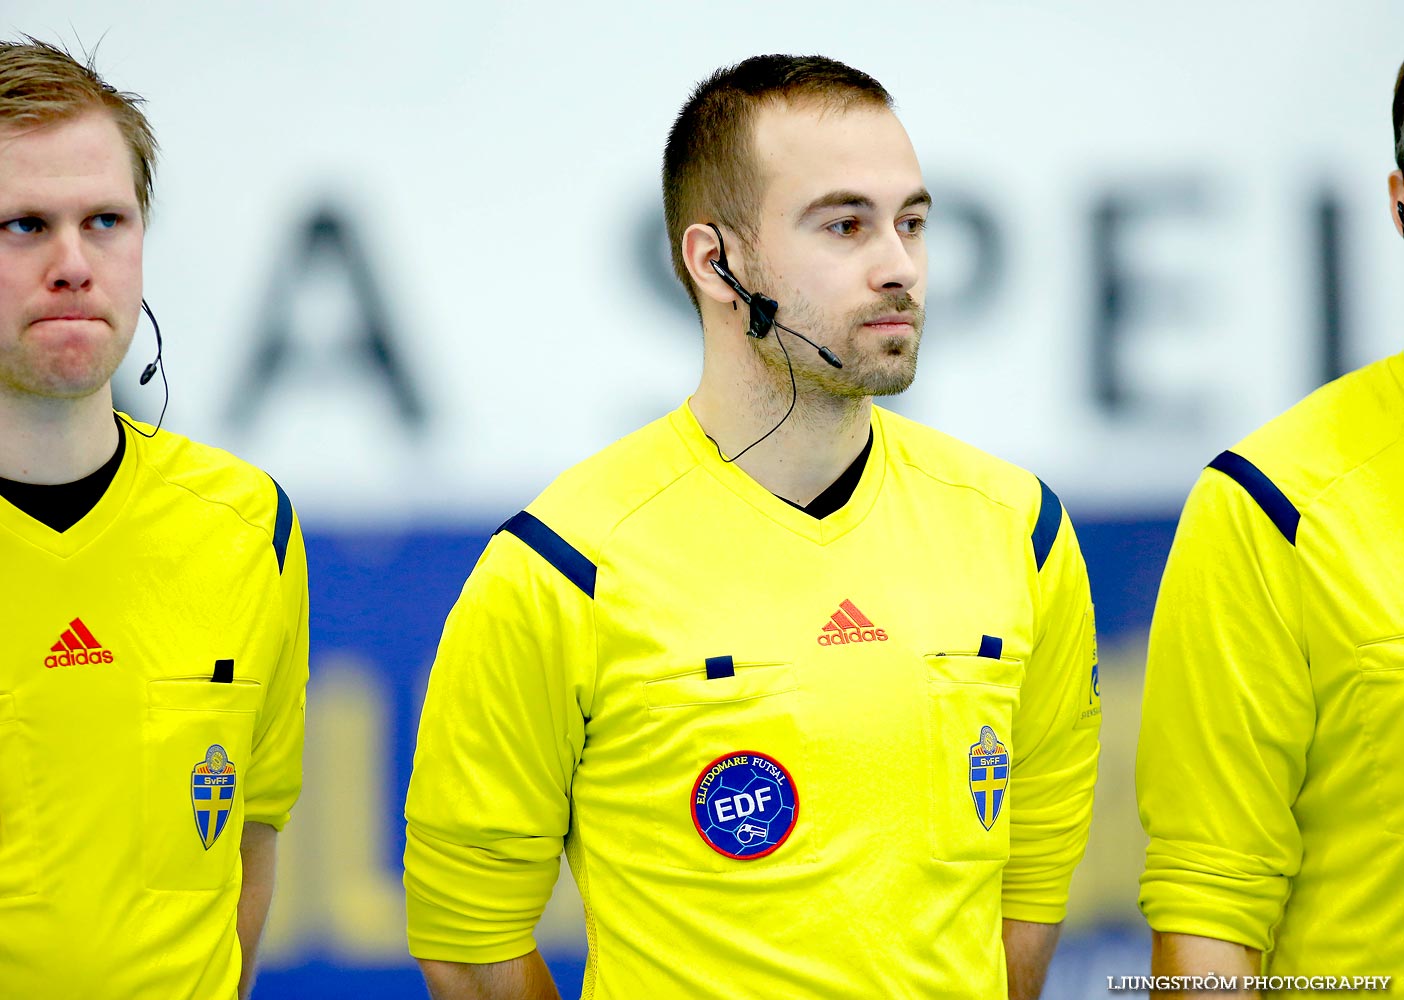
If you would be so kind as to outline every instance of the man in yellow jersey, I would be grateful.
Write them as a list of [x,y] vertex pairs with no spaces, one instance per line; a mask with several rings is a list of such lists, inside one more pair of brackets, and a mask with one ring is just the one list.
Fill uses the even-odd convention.
[[130,345],[142,302],[142,247],[151,194],[155,143],[136,96],[119,92],[60,49],[27,39],[0,45],[0,565],[0,943],[0,994],[27,1000],[233,998],[251,988],[255,950],[272,893],[275,840],[300,789],[307,650],[306,568],[300,531],[289,500],[267,475],[222,452],[113,413],[110,379]]
[[930,204],[915,153],[884,89],[870,76],[823,57],[762,56],[718,72],[698,87],[675,122],[664,155],[664,202],[675,268],[702,318],[704,363],[698,391],[676,410],[567,472],[495,534],[451,614],[430,679],[409,795],[406,864],[410,943],[436,998],[551,998],[557,994],[531,937],[566,852],[584,900],[590,951],[584,993],[595,998],[1033,998],[1039,993],[1090,819],[1100,713],[1087,573],[1059,500],[1031,474],[871,404],[874,396],[901,393],[914,377],[927,273],[923,229]]
[[[1330,383],[1210,462],[1188,499],[1166,569],[1152,627],[1137,780],[1141,816],[1150,840],[1139,900],[1154,933],[1153,970],[1158,973],[1254,976],[1252,990],[1313,989],[1311,976],[1404,978],[1404,689],[1404,359],[1395,354]],[[1404,234],[1404,174],[1396,169],[1389,178],[1391,214]],[[1404,169],[1404,96],[1397,81],[1392,112],[1397,156]]]

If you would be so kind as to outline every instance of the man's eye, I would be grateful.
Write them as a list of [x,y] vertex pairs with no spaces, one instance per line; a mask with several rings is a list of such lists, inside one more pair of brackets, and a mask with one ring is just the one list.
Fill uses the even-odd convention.
[[15,234],[32,234],[43,230],[43,221],[35,217],[23,217],[17,219],[13,219],[0,224],[0,229]]
[[917,235],[923,232],[927,225],[927,219],[920,217],[914,217],[902,220],[898,225],[903,232],[909,235]]
[[103,213],[92,217],[91,222],[94,229],[114,229],[122,217],[115,213]]
[[845,236],[850,236],[855,234],[858,229],[858,224],[856,220],[850,219],[845,219],[828,225],[828,229],[838,235]]

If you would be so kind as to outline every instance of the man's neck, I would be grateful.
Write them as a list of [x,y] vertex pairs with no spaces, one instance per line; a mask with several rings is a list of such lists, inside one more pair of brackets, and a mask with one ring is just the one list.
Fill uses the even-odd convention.
[[75,482],[100,468],[113,454],[118,442],[118,429],[113,422],[110,389],[105,388],[83,399],[50,399],[11,395],[0,391],[0,459],[0,477],[21,483],[56,484]]
[[[867,444],[871,423],[871,398],[850,399],[837,397],[801,386],[793,413],[771,435],[736,459],[736,465],[770,492],[803,507],[815,499],[847,469]],[[700,426],[728,458],[736,455],[780,422],[790,404],[790,385],[787,377],[783,389],[756,379],[749,384],[723,384],[704,370],[702,380],[689,405]]]

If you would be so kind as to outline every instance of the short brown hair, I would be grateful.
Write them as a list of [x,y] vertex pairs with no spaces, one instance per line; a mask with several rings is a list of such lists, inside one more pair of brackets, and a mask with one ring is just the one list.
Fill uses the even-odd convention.
[[93,54],[81,63],[60,47],[23,35],[24,42],[0,42],[0,128],[19,129],[39,127],[78,117],[93,110],[104,110],[112,116],[131,152],[136,193],[143,219],[147,219],[153,191],[157,145],[149,122],[139,107],[145,101],[136,94],[119,91],[106,83],[96,71]]
[[891,109],[893,101],[887,90],[871,76],[835,60],[820,56],[763,55],[723,68],[698,85],[677,116],[665,145],[662,180],[666,226],[675,273],[697,307],[697,294],[683,260],[681,242],[686,227],[697,222],[717,222],[737,231],[745,241],[752,237],[763,191],[753,154],[754,122],[757,110],[766,102],[816,101],[839,109],[864,102]]

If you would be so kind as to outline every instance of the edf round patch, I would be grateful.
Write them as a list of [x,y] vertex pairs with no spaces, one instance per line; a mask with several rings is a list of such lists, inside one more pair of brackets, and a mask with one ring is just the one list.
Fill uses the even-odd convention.
[[782,764],[770,756],[752,751],[736,751],[717,758],[703,769],[694,786],[692,800],[693,819],[699,835],[715,851],[733,859],[750,860],[766,856],[779,848],[792,832],[797,819],[798,798],[792,777]]

